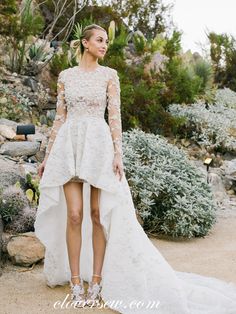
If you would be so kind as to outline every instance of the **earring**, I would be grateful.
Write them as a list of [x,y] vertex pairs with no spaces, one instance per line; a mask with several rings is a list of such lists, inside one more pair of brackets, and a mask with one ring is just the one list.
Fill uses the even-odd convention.
[[86,51],[90,50],[88,49],[90,48],[86,48]]

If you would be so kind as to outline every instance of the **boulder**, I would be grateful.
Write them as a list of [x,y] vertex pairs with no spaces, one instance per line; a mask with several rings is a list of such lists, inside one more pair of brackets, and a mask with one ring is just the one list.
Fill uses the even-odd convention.
[[18,181],[20,182],[23,187],[25,184],[25,174],[15,162],[6,158],[5,157],[0,155],[0,167],[1,171],[0,180],[0,188],[2,188],[4,189],[11,185],[13,185]]
[[0,154],[8,155],[12,157],[22,156],[24,155],[29,156],[34,155],[39,151],[40,147],[40,143],[39,142],[35,142],[26,141],[22,142],[7,142],[2,145],[0,149]]
[[8,139],[12,139],[16,136],[16,132],[12,130],[12,127],[5,125],[0,125],[0,135]]
[[12,127],[13,130],[16,130],[16,127],[18,123],[14,121],[4,118],[0,118],[0,125],[4,125]]
[[45,251],[45,247],[43,245],[35,235],[34,232],[27,232],[29,233],[24,233],[17,235],[12,236],[10,240],[7,245],[7,251],[12,261],[15,265],[29,266],[35,263],[44,258]]

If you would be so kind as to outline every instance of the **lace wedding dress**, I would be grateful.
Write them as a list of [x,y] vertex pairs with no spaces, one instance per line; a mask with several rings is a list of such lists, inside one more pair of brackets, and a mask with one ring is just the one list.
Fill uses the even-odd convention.
[[[202,276],[194,273],[180,272],[173,269],[152,243],[137,220],[130,190],[124,173],[121,182],[113,171],[112,163],[114,154],[122,154],[122,134],[120,110],[120,91],[119,78],[116,70],[109,67],[99,65],[95,70],[87,72],[76,66],[60,72],[58,81],[57,111],[47,148],[48,158],[44,172],[40,182],[40,196],[35,225],[35,234],[45,246],[44,273],[47,285],[52,287],[69,283],[71,274],[69,266],[66,242],[66,232],[67,210],[63,186],[68,180],[83,181],[83,208],[82,241],[80,265],[80,273],[83,279],[87,281],[91,279],[93,267],[92,234],[92,225],[90,215],[90,184],[101,189],[99,203],[100,207],[100,221],[103,227],[107,243],[102,271],[102,290],[101,294],[104,302],[112,309],[125,314],[133,313],[146,314],[154,313],[163,314],[236,314],[236,285],[215,278]],[[153,308],[148,305],[148,301],[156,302],[157,306]],[[131,305],[136,301],[143,301],[140,307]],[[108,111],[108,124],[104,117],[106,106]]]

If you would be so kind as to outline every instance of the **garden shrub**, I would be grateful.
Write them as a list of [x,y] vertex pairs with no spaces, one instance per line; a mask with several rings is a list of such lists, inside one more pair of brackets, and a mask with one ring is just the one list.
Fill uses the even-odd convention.
[[124,167],[126,171],[126,175],[130,185],[134,202],[138,213],[143,220],[143,227],[149,234],[158,235],[167,235],[173,237],[184,237],[188,238],[205,236],[212,227],[216,219],[216,207],[213,197],[212,191],[201,171],[191,164],[185,152],[168,143],[167,140],[158,135],[145,133],[139,128],[123,132],[124,160]]
[[32,110],[31,105],[32,107],[33,103],[27,96],[22,93],[11,88],[7,85],[2,83],[0,83],[0,117],[19,122],[26,118],[30,118],[32,114]]
[[184,125],[186,129],[186,133],[190,138],[194,140],[200,145],[223,152],[226,151],[236,151],[236,108],[231,108],[221,103],[211,104],[206,105],[200,102],[188,105],[173,104],[169,106],[169,111],[173,116],[185,118]]
[[236,92],[228,88],[222,88],[224,89],[219,89],[216,91],[215,100],[216,103],[220,103],[228,107],[236,109]]

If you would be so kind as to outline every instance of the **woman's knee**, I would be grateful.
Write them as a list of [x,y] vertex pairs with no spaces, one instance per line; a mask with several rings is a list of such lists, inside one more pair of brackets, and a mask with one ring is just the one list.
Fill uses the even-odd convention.
[[83,211],[79,209],[80,210],[76,209],[72,209],[74,210],[70,210],[67,216],[68,222],[72,225],[81,225],[83,220]]
[[98,206],[94,206],[92,207],[91,208],[91,219],[93,223],[100,226],[101,225],[100,220],[100,214]]

